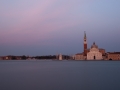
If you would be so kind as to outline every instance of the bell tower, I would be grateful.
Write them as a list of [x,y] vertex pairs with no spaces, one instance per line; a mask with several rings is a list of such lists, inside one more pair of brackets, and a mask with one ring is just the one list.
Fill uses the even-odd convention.
[[84,30],[84,56],[87,56],[87,41],[86,32]]

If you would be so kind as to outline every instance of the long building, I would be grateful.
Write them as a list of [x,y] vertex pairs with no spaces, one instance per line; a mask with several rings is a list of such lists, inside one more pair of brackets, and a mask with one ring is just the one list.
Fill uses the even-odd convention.
[[107,55],[108,60],[120,60],[120,52],[108,52]]

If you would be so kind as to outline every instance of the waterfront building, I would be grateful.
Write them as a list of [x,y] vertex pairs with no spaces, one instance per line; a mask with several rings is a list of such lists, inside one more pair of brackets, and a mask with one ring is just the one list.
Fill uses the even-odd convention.
[[3,60],[3,57],[0,56],[0,60]]
[[120,52],[108,52],[107,54],[108,60],[120,60]]
[[105,57],[106,53],[105,49],[99,48],[99,50],[102,54],[103,57],[104,55]]
[[84,56],[83,53],[77,53],[75,56],[75,60],[84,60]]
[[86,32],[84,32],[83,46],[83,53],[79,53],[75,54],[75,60],[97,60],[106,59],[106,54],[105,49],[99,48],[98,47],[95,43],[95,41],[89,50],[87,47],[87,39]]
[[3,60],[11,60],[11,56],[5,56],[4,55]]
[[94,43],[96,42],[94,42],[90,49],[90,50],[87,54],[87,60],[102,60],[103,59],[102,54],[99,49],[97,45]]

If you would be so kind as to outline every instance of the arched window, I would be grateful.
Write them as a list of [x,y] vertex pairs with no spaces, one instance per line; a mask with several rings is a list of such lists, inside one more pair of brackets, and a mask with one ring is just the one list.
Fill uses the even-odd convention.
[[108,60],[113,60],[111,58]]

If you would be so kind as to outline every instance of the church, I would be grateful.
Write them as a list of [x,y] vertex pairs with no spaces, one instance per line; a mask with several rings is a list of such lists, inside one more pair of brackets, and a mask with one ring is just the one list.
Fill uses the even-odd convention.
[[102,60],[103,59],[102,54],[99,49],[97,45],[94,43],[96,42],[94,42],[89,51],[88,53],[87,51],[87,60]]
[[84,50],[83,53],[79,53],[75,54],[75,60],[103,60],[105,56],[105,49],[98,48],[98,47],[95,43],[94,41],[92,46],[91,44],[91,48],[89,50],[87,47],[87,39],[86,32],[84,32],[84,41],[83,46]]

